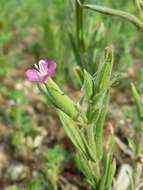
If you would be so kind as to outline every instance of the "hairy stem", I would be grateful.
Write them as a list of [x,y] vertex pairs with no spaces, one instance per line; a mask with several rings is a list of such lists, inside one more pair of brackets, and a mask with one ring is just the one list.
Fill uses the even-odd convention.
[[[85,51],[84,37],[83,24],[83,10],[79,3],[76,1],[76,28],[77,42],[78,48],[80,55],[80,62],[82,63],[80,63],[83,68],[84,66],[84,55],[83,55]],[[81,3],[84,3],[84,0],[81,0]]]

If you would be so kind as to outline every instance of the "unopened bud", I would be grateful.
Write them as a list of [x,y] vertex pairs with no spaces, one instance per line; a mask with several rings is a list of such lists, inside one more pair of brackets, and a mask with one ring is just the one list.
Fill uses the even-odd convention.
[[94,82],[92,77],[85,69],[84,71],[84,84],[83,88],[88,99],[89,100],[93,97],[94,93]]
[[82,75],[84,75],[82,70],[81,67],[77,66],[76,65],[73,69],[74,73],[78,83],[82,86],[84,80],[84,76]]

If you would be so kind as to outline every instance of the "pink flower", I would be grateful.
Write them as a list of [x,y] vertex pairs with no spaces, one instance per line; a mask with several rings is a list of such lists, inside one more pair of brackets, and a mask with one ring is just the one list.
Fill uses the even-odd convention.
[[48,61],[44,60],[40,60],[37,66],[35,63],[35,68],[33,69],[29,69],[26,71],[26,75],[28,79],[28,80],[40,83],[44,83],[48,78],[52,76],[55,71],[57,65],[56,64],[54,61],[51,61],[49,65]]

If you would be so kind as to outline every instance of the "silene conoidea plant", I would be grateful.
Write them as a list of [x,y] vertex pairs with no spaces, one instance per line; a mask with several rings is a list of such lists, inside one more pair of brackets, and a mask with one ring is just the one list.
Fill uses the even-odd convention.
[[40,89],[46,94],[50,101],[54,106],[57,111],[65,131],[69,138],[72,142],[76,149],[76,159],[79,167],[82,172],[86,178],[90,185],[92,190],[109,190],[112,188],[112,184],[114,176],[116,169],[116,163],[113,157],[113,153],[114,141],[113,134],[109,135],[108,143],[104,147],[103,129],[105,121],[105,117],[107,112],[109,100],[109,93],[113,80],[111,77],[111,73],[113,65],[113,47],[107,47],[102,58],[96,73],[92,75],[84,69],[81,69],[78,65],[75,69],[76,76],[78,80],[82,86],[81,91],[82,91],[80,99],[78,102],[75,102],[64,93],[51,77],[54,73],[56,69],[57,65],[54,61],[49,62],[45,60],[40,60],[38,65],[35,65],[35,68],[26,70],[26,75],[29,80],[34,82],[39,83]]
[[[94,4],[87,4],[85,0],[76,0],[76,29],[77,37],[76,35],[77,45],[73,44],[75,56],[78,62],[78,66],[75,67],[74,71],[78,82],[81,86],[81,96],[78,102],[74,102],[71,98],[63,92],[55,81],[51,78],[55,71],[57,66],[57,65],[54,61],[49,62],[45,60],[40,60],[38,65],[35,65],[35,68],[27,70],[26,75],[29,80],[38,83],[40,91],[46,95],[57,111],[66,133],[72,142],[76,149],[76,159],[79,167],[89,183],[92,190],[112,190],[113,179],[116,171],[116,162],[113,157],[114,137],[111,133],[105,147],[104,144],[104,139],[103,132],[106,114],[108,109],[110,88],[114,80],[111,76],[111,73],[113,65],[113,47],[107,47],[98,68],[95,73],[89,71],[95,69],[90,69],[87,67],[88,63],[85,54],[88,49],[85,48],[83,26],[83,9],[88,9],[106,15],[119,17],[135,25],[141,31],[143,31],[142,10],[143,5],[141,0],[135,0],[136,7],[139,9],[140,17],[136,17],[136,16],[127,12]],[[142,156],[143,150],[135,134],[132,139],[129,139],[129,145],[132,150],[135,160],[137,159],[142,160]],[[136,174],[141,180],[140,171],[140,165],[135,163],[135,175],[130,176],[130,186],[132,190],[134,190],[141,184],[136,182]],[[132,89],[135,101],[137,105],[140,120],[142,124],[142,105],[137,91],[134,85],[132,85]],[[140,124],[135,130],[137,130],[140,137],[142,136],[142,128]],[[73,43],[73,37],[71,34],[70,38]]]

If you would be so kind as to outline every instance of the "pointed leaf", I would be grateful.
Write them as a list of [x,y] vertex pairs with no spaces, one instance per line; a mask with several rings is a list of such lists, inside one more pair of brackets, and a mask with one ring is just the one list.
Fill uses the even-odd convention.
[[132,91],[136,105],[137,106],[138,112],[140,118],[143,119],[143,104],[141,100],[141,98],[134,84],[132,83],[131,85]]

